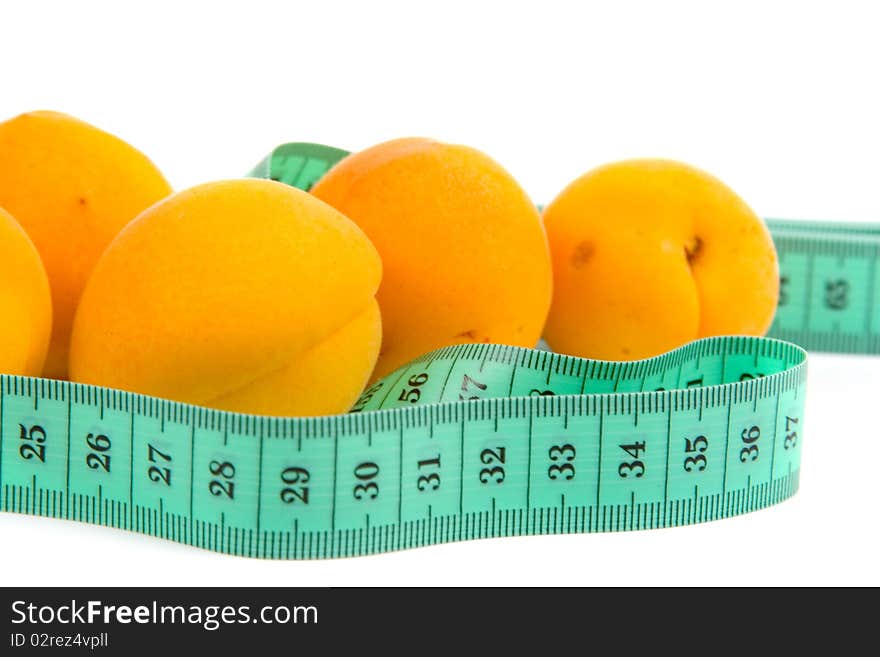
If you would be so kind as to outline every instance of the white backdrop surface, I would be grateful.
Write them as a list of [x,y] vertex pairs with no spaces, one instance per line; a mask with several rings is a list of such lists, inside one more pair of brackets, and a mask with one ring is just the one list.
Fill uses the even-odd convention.
[[[421,135],[478,146],[506,166],[538,201],[547,201],[575,176],[603,162],[634,156],[661,156],[689,161],[724,179],[763,216],[880,222],[877,154],[880,150],[877,9],[869,2],[459,2],[155,2],[151,3],[5,1],[0,6],[0,120],[31,109],[54,109],[78,116],[126,139],[151,156],[178,189],[208,180],[240,176],[281,141],[317,141],[355,150],[397,136]],[[794,499],[767,510],[724,521],[683,528],[618,534],[513,538],[445,545],[365,558],[312,562],[274,562],[228,557],[118,530],[0,513],[0,585],[94,584],[98,585],[629,584],[880,584],[878,513],[874,451],[880,434],[876,412],[880,358],[816,354],[811,358],[800,493]]]

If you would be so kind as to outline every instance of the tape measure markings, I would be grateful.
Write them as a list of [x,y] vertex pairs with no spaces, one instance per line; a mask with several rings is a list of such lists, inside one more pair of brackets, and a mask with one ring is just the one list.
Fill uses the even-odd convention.
[[819,234],[834,234],[840,236],[850,235],[854,237],[880,238],[880,225],[867,223],[853,222],[825,222],[814,220],[799,220],[775,218],[766,218],[766,223],[773,234],[785,232],[787,233],[812,235]]
[[[240,416],[86,386],[13,377],[3,378],[2,508],[113,525],[237,554],[278,557],[341,556],[455,539],[567,530],[590,531],[666,526],[725,516],[777,501],[796,489],[798,453],[786,454],[788,469],[778,469],[778,418],[767,411],[784,403],[796,419],[802,414],[803,353],[795,347],[770,340],[734,338],[704,341],[646,363],[590,363],[543,352],[483,345],[450,348],[418,360],[384,385],[391,386],[390,405],[410,404],[414,382],[428,404],[328,418],[287,419]],[[765,433],[773,422],[769,465],[727,480],[737,452],[726,448],[705,459],[716,478],[692,482],[673,473],[671,436],[700,426],[722,413],[725,434],[760,414]],[[764,378],[677,391],[577,394],[580,389],[619,387],[638,391],[664,381],[683,381],[694,373],[699,358],[703,383],[719,380],[722,366],[730,377],[756,366],[774,370]],[[466,392],[515,394],[547,384],[567,396],[506,397],[460,402],[459,380],[469,382]],[[288,499],[310,495],[311,506],[294,513],[262,485],[278,481],[279,472],[290,472]],[[408,483],[426,488],[451,479],[454,493],[432,499],[428,509]],[[571,467],[580,477],[559,487],[542,470],[565,477]],[[106,452],[106,461],[79,443],[84,434]],[[118,453],[115,434],[127,433],[129,453]],[[380,490],[391,499],[362,509]],[[627,468],[645,475],[624,483]],[[112,458],[125,465],[125,477],[118,477]],[[8,459],[16,457],[22,462],[9,472]],[[486,494],[486,485],[509,484]],[[10,450],[9,439],[18,433],[19,443]],[[226,491],[239,493],[222,504]],[[441,376],[443,387],[427,384]],[[315,485],[322,474],[330,485]]]
[[808,349],[865,353],[880,353],[880,305],[877,261],[880,256],[880,238],[870,229],[856,237],[854,231],[839,233],[821,231],[816,226],[800,233],[785,228],[779,233],[771,226],[780,256],[781,286],[780,304],[769,335],[796,342]]
[[348,155],[348,151],[320,144],[302,143],[280,145],[258,164],[247,176],[252,177],[271,179],[308,191],[323,175],[331,166]]

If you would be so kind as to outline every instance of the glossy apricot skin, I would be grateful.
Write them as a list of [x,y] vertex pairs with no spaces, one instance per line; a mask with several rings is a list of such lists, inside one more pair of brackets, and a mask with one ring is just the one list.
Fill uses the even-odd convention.
[[382,315],[384,339],[374,378],[381,376],[432,350],[451,344],[488,342],[534,347],[541,335],[552,292],[551,268],[546,238],[537,209],[514,178],[491,158],[472,148],[420,138],[406,138],[383,143],[344,158],[315,185],[311,192],[355,221],[373,241],[383,260],[384,276],[377,297]]
[[250,179],[213,182],[175,194],[142,213],[117,236],[99,260],[83,294],[74,325],[70,360],[72,379],[226,410],[269,415],[321,415],[346,412],[361,392],[374,367],[381,341],[381,324],[374,296],[381,278],[381,263],[375,249],[357,225],[307,193],[276,182]]
[[778,299],[779,277],[776,250],[766,225],[732,190],[716,178],[692,166],[670,160],[646,159],[622,161],[597,168],[572,182],[543,211],[553,262],[555,292],[544,336],[552,349],[584,357],[612,360],[632,360],[654,356],[698,338],[719,335],[764,335],[772,322]]
[[48,274],[53,302],[53,332],[43,374],[55,378],[66,378],[71,326],[80,295],[95,262],[112,239],[136,215],[171,192],[169,184],[151,161],[142,153],[118,138],[77,119],[57,112],[38,111],[23,114],[0,124],[0,204],[18,220],[35,244]]

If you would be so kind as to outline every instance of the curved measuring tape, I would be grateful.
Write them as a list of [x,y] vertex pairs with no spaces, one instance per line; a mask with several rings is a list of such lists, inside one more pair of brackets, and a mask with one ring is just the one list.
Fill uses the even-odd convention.
[[803,417],[806,353],[794,344],[763,338],[710,338],[647,361],[620,363],[586,360],[534,350],[493,345],[465,345],[434,351],[368,388],[350,414],[318,418],[268,418],[221,412],[93,386],[18,377],[2,378],[2,509],[111,525],[238,555],[283,558],[351,556],[461,539],[557,532],[585,532],[663,527],[721,518],[767,506],[791,495],[797,488]]
[[[722,337],[701,340],[650,360],[621,363],[585,360],[541,351],[493,345],[461,345],[427,354],[367,389],[350,414],[318,418],[270,418],[222,412],[100,387],[23,377],[0,376],[0,510],[79,520],[127,529],[232,554],[276,558],[317,558],[359,555],[470,538],[563,532],[588,532],[664,527],[722,518],[767,506],[792,495],[798,486],[807,354],[795,344],[769,338]],[[774,330],[803,344],[841,350],[879,351],[875,265],[880,239],[855,226],[831,230],[781,221],[772,226],[783,264],[783,300]],[[278,149],[253,173],[309,188],[345,151],[311,144],[291,144]]]

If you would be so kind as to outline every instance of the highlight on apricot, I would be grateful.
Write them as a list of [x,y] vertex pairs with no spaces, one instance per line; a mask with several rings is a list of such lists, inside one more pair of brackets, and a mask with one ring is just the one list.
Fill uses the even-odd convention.
[[292,187],[266,180],[245,179],[208,183],[173,195],[143,212],[115,238],[98,262],[82,296],[73,331],[70,367],[72,379],[226,410],[273,415],[316,415],[345,412],[352,406],[373,370],[381,343],[381,322],[375,296],[381,277],[381,261],[372,244],[355,224],[319,199]]

